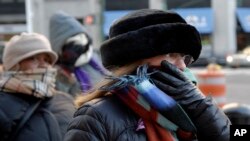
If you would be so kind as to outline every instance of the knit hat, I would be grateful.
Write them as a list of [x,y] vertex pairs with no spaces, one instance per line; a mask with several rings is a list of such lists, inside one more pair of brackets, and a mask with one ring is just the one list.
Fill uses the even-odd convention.
[[86,32],[86,31],[82,25],[73,17],[62,11],[60,11],[56,13],[50,18],[50,26],[49,24],[50,32],[50,39],[53,50],[60,54],[61,52],[62,47],[68,38],[69,38],[80,33],[85,33],[88,38],[90,39]]
[[16,35],[10,39],[10,40],[6,45],[3,51],[3,56],[2,61],[3,59],[3,66],[5,70],[9,70],[10,69],[21,61],[34,55],[42,53],[46,53],[50,56],[52,65],[54,65],[58,58],[55,52],[53,51],[52,51],[50,43],[47,38],[43,35],[35,33],[23,33],[20,35]]
[[110,38],[103,43],[100,48],[102,60],[104,66],[109,69],[113,66],[122,66],[137,60],[148,58],[159,55],[170,53],[182,53],[191,55],[196,61],[200,55],[201,49],[201,43],[200,36],[196,28],[186,23],[182,17],[176,13],[169,11],[165,11],[150,9],[142,9],[130,13],[124,16],[118,20],[111,26],[109,34]]

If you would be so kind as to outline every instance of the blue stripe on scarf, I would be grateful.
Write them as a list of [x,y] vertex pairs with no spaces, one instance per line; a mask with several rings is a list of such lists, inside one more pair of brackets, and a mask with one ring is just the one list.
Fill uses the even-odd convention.
[[146,79],[142,81],[141,82],[141,83],[136,84],[135,87],[138,91],[150,104],[152,106],[156,109],[163,111],[161,110],[167,111],[167,109],[170,109],[177,105],[176,101],[159,89],[154,85],[151,83]]
[[[149,77],[152,73],[150,74],[147,73],[147,69],[148,69],[147,65],[142,65],[144,66],[139,66],[137,70],[137,75],[126,75],[119,77],[117,77],[111,76],[107,78],[115,81],[115,83],[110,86],[105,86],[101,87],[102,90],[113,91],[111,90],[116,90],[118,89],[123,91],[123,94],[130,94],[130,90],[129,92],[130,87],[134,87],[138,93],[137,102],[147,110],[151,109],[150,108],[149,105],[151,106],[159,112],[160,117],[158,117],[160,123],[163,127],[168,128],[165,126],[167,126],[171,123],[175,123],[173,127],[172,125],[172,130],[175,130],[178,126],[182,129],[186,131],[196,132],[196,129],[192,122],[189,118],[188,116],[182,108],[173,98],[169,96],[154,85],[150,82]],[[167,120],[161,120],[165,118]]]

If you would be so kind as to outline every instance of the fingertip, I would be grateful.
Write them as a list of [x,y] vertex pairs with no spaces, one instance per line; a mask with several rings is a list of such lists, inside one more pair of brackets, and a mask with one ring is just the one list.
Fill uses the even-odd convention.
[[162,60],[164,61],[161,61],[161,66],[163,66],[168,64],[170,63],[166,60]]
[[165,71],[171,69],[169,70],[174,70],[176,67],[177,69],[177,67],[166,60],[164,60],[161,62],[161,66]]

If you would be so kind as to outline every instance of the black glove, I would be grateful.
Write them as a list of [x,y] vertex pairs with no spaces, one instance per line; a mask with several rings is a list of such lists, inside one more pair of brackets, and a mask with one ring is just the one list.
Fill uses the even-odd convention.
[[187,113],[197,128],[198,133],[197,134],[199,140],[210,141],[229,141],[229,129],[230,121],[225,115],[216,105],[210,97],[206,98],[188,78],[186,78],[182,72],[175,66],[171,64],[166,61],[162,61],[161,65],[161,69],[152,75],[151,74],[151,79],[155,84],[159,88],[167,94],[174,98],[183,108]]
[[186,104],[191,103],[198,100],[206,98],[189,79],[185,77],[183,73],[175,66],[166,61],[162,61],[161,66],[161,70],[157,70],[157,72],[151,75],[151,79],[158,88],[159,88],[167,94],[174,98],[178,103],[186,105]]

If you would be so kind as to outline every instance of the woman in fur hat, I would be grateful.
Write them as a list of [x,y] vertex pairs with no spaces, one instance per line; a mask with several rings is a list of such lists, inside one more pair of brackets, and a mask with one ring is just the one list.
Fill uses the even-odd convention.
[[52,67],[57,59],[56,53],[52,50],[48,40],[44,35],[33,33],[22,33],[21,35],[17,35],[11,38],[9,42],[6,45],[3,52],[3,69],[4,69],[0,83],[0,141],[61,141],[66,132],[67,126],[69,122],[72,118],[75,111],[73,100],[69,95],[55,90],[55,82],[56,70]]
[[[101,45],[101,53],[103,65],[112,72],[112,76],[109,77],[87,95],[78,99],[79,108],[69,126],[65,141],[151,141],[171,141],[180,140],[191,141],[195,140],[204,141],[229,141],[229,128],[230,122],[223,112],[214,104],[212,99],[203,95],[189,78],[190,74],[189,70],[187,66],[196,61],[200,54],[201,50],[201,41],[198,31],[192,26],[186,23],[184,19],[174,12],[148,9],[143,9],[128,14],[118,20],[111,26],[109,36],[111,37]],[[189,72],[189,76],[184,74]]]

